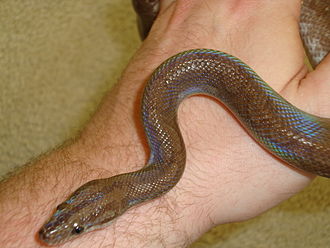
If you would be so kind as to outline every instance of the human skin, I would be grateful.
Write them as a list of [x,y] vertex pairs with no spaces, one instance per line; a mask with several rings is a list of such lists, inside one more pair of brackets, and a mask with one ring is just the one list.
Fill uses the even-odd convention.
[[[304,63],[304,54],[298,31],[300,0],[289,1],[285,0],[272,1],[258,0],[179,0],[175,1],[162,1],[161,12],[153,27],[149,36],[127,66],[119,82],[104,100],[93,117],[78,137],[61,148],[43,156],[35,162],[28,165],[0,184],[0,247],[38,247],[42,245],[37,238],[37,232],[53,211],[72,191],[89,180],[106,177],[139,169],[147,162],[148,151],[139,115],[139,102],[143,88],[153,70],[168,57],[184,50],[195,48],[210,48],[227,52],[238,57],[249,65],[277,91],[296,106],[308,112],[323,116],[330,116],[330,56],[313,72],[309,73]],[[179,121],[187,149],[187,164],[183,177],[175,187],[166,195],[130,210],[105,229],[83,235],[61,247],[185,247],[214,225],[245,220],[257,216],[298,192],[310,182],[314,176],[297,170],[278,160],[261,148],[245,131],[222,104],[207,97],[197,96],[185,100],[179,108]]]

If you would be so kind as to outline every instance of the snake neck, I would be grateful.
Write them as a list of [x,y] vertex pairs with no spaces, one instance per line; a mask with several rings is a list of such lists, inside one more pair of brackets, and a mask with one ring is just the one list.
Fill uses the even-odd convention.
[[141,170],[126,175],[130,178],[124,178],[126,185],[128,181],[131,182],[127,185],[126,192],[126,197],[128,206],[131,207],[135,205],[143,202],[149,200],[159,197],[167,192],[174,187],[181,177],[184,170],[185,164],[185,160],[183,161],[174,161],[168,164],[166,168],[163,168],[165,164],[164,163],[158,164],[157,163],[149,165]]

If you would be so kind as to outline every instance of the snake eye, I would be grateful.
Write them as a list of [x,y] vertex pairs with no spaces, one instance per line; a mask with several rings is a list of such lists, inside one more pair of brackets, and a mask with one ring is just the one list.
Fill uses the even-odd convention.
[[80,226],[76,225],[78,226],[75,226],[72,232],[74,234],[79,234],[83,232],[84,230],[84,228]]

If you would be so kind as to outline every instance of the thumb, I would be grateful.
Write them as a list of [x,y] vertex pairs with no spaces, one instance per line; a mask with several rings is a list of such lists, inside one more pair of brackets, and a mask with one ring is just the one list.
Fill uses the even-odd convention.
[[325,117],[330,117],[330,54],[328,54],[323,60],[315,69],[315,70],[308,73],[305,78],[301,79],[300,85],[298,89],[298,94],[299,100],[304,107],[305,110],[310,113]]

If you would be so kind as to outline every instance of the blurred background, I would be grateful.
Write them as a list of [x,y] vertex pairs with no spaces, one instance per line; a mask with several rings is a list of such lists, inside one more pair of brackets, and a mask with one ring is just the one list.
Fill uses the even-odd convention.
[[[123,69],[140,44],[135,22],[135,16],[129,0],[56,0],[1,0],[0,6],[0,178],[11,171],[35,157],[58,146],[71,137],[75,136],[89,119],[106,93],[117,81]],[[212,229],[190,247],[194,248],[214,247],[229,248],[277,248],[281,247],[292,248],[330,247],[330,181],[319,178],[301,193],[261,216],[247,222],[223,225]]]

